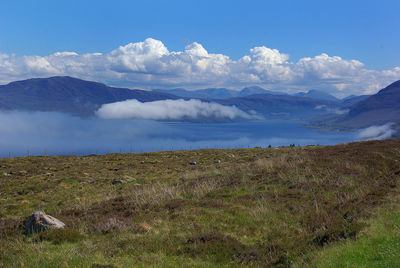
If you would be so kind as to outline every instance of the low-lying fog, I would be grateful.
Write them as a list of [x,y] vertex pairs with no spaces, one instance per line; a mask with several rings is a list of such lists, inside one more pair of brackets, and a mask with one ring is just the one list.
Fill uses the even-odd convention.
[[286,146],[290,144],[300,145],[319,144],[335,144],[363,139],[386,138],[393,134],[390,131],[390,125],[367,129],[362,132],[326,132],[308,128],[303,128],[301,123],[275,122],[252,122],[192,124],[170,124],[147,120],[113,120],[97,118],[81,118],[59,113],[39,112],[0,112],[0,157],[34,155],[101,154],[115,152],[134,152],[207,148],[243,148],[259,146],[263,147],[272,146]]

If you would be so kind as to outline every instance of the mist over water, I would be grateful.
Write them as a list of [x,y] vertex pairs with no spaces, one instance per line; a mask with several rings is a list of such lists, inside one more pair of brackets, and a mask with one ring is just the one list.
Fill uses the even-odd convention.
[[207,148],[237,148],[277,146],[322,144],[321,145],[335,144],[359,140],[355,132],[325,132],[314,129],[301,127],[303,123],[272,122],[203,123],[164,123],[148,120],[111,120],[96,118],[80,118],[60,113],[38,112],[0,112],[0,157],[35,155],[64,155],[75,154],[80,155],[119,152],[127,153],[134,152]]
[[360,130],[358,137],[363,140],[381,140],[390,138],[398,131],[395,127],[395,123],[391,122],[390,122],[383,125],[377,126],[371,126],[367,128]]

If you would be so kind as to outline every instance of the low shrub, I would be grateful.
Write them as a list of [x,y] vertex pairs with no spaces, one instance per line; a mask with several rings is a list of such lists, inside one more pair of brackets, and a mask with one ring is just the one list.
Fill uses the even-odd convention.
[[35,240],[38,241],[49,241],[55,244],[60,244],[64,242],[71,242],[69,243],[77,242],[83,239],[84,237],[79,231],[72,229],[54,229],[52,230],[48,230],[40,233],[36,235]]
[[187,240],[187,245],[184,249],[184,253],[190,256],[195,257],[199,257],[206,255],[210,255],[214,257],[216,262],[224,262],[237,261],[244,264],[250,264],[256,261],[258,257],[258,250],[255,248],[249,248],[234,238],[228,235],[223,234],[217,231],[211,231],[209,232],[200,234],[192,237]]
[[109,218],[103,221],[100,221],[93,225],[93,227],[91,230],[91,232],[96,232],[105,234],[107,233],[120,231],[120,230],[125,228],[129,226],[129,225],[127,222],[120,219],[114,218]]

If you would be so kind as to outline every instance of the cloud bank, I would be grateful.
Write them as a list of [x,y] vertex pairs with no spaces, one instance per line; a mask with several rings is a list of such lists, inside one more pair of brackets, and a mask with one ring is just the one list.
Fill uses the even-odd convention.
[[[0,153],[0,157],[7,157],[9,153],[13,156],[24,156],[28,154],[37,155],[85,154],[119,152],[122,148],[124,152],[135,151],[146,149],[150,151],[152,147],[156,145],[155,141],[161,142],[163,138],[169,137],[173,135],[174,131],[171,127],[154,121],[140,120],[104,120],[97,118],[81,118],[61,113],[45,112],[26,112],[13,111],[9,112],[0,112]],[[147,139],[153,141],[146,144]]]
[[14,55],[0,54],[0,83],[35,77],[42,77],[58,75],[66,75],[108,83],[113,85],[145,88],[174,87],[198,88],[203,87],[224,87],[237,88],[250,85],[258,85],[269,89],[290,91],[294,90],[315,88],[343,96],[351,94],[371,94],[394,81],[400,79],[400,67],[381,71],[366,69],[363,63],[357,60],[347,60],[340,57],[323,54],[312,57],[305,57],[295,62],[289,61],[289,55],[265,46],[251,48],[248,54],[237,60],[233,60],[227,55],[210,53],[200,44],[195,42],[189,45],[182,51],[171,51],[159,40],[148,38],[142,42],[132,43],[122,46],[106,54],[96,53],[78,54],[74,52],[59,52],[46,56],[35,56],[29,55],[20,57]]
[[350,133],[336,133],[322,132],[308,128],[301,128],[299,123],[277,123],[241,122],[217,124],[200,124],[182,123],[176,124],[159,122],[147,120],[107,120],[99,118],[81,118],[61,113],[45,112],[20,112],[16,111],[6,112],[0,112],[0,157],[17,156],[39,155],[102,154],[116,152],[134,152],[207,148],[243,148],[259,146],[265,147],[269,145],[278,146],[293,144],[335,144],[347,141],[353,141],[354,135]]
[[381,140],[390,138],[398,131],[394,128],[395,124],[393,123],[389,123],[379,126],[373,126],[363,129],[359,132],[358,137],[362,140]]
[[187,100],[180,99],[178,100],[165,100],[142,103],[134,99],[107,104],[102,105],[96,113],[100,118],[109,119],[139,119],[162,120],[180,120],[184,119],[189,120],[207,119],[220,120],[255,119],[259,119],[259,117],[255,115],[251,115],[241,110],[234,106],[226,106],[215,103],[203,102],[195,99]]

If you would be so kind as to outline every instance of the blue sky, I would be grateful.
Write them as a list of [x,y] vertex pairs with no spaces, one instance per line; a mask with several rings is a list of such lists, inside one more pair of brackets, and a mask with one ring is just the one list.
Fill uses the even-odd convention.
[[[290,55],[289,62],[294,64],[304,57],[313,57],[325,53],[330,56],[339,56],[344,60],[357,60],[364,64],[362,68],[377,71],[390,70],[400,65],[400,15],[400,0],[365,1],[292,1],[288,0],[274,1],[171,1],[102,1],[51,1],[47,0],[21,1],[2,1],[0,5],[0,53],[17,57],[38,55],[44,57],[60,51],[71,51],[81,54],[98,52],[107,53],[127,44],[142,42],[148,38],[159,40],[171,51],[184,51],[187,45],[196,42],[202,45],[208,53],[223,54],[236,61],[248,54],[251,48],[264,46],[271,49],[278,49],[280,53]],[[376,87],[397,77],[397,72],[389,78],[375,78]],[[340,88],[340,81],[336,81],[336,88],[330,88],[327,82],[320,86],[330,92]],[[129,85],[129,81],[144,87],[146,83],[131,77],[123,83]],[[265,78],[261,84],[276,85],[277,78]],[[303,80],[294,84],[299,87],[309,87],[309,82]],[[194,85],[207,86],[207,83],[192,80]],[[189,83],[178,82],[170,86],[185,86]],[[159,86],[166,81],[158,81],[151,84]],[[230,81],[226,86],[235,87],[234,82]],[[317,81],[312,87],[320,85],[322,81]],[[18,79],[18,75],[7,75]],[[115,84],[115,79],[108,80]],[[216,83],[210,82],[210,87]],[[35,71],[27,74],[34,75]]]
[[250,1],[123,1],[119,0],[109,1],[52,1],[48,0],[28,1],[2,1],[0,21],[0,51],[7,53],[45,55],[58,51],[95,52],[106,52],[126,43],[141,41],[149,37],[161,40],[172,50],[182,49],[189,40],[201,43],[208,51],[222,53],[238,59],[252,47],[263,45],[289,53],[293,59],[322,53],[360,60],[368,67],[376,69],[390,68],[398,65],[400,61],[399,47],[400,43],[400,1],[395,0],[387,1],[366,0],[362,1]]

